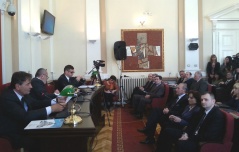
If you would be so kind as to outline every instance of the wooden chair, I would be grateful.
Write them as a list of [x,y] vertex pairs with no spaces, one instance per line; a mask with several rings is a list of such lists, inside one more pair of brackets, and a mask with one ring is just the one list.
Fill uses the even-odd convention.
[[7,84],[2,84],[4,85],[0,86],[0,95],[1,93],[4,89],[5,89],[10,86],[10,83],[5,83]]
[[46,89],[48,93],[54,93],[55,89],[55,86],[52,84],[46,84]]
[[215,152],[213,151],[222,152],[230,152],[232,147],[232,141],[234,129],[234,120],[233,116],[232,116],[228,113],[224,111],[221,111],[224,113],[226,121],[225,124],[226,128],[224,138],[222,143],[203,143],[201,146],[200,152]]
[[168,99],[169,93],[169,85],[168,84],[164,84],[165,92],[164,91],[164,96],[160,98],[153,98],[151,105],[152,108],[159,108],[163,109],[165,106]]

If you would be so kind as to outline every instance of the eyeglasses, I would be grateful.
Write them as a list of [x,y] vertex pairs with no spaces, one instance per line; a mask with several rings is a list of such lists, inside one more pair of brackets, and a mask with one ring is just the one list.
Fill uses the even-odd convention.
[[45,74],[42,75],[45,75],[48,80],[49,76]]
[[76,73],[73,71],[67,71],[70,72],[72,74]]

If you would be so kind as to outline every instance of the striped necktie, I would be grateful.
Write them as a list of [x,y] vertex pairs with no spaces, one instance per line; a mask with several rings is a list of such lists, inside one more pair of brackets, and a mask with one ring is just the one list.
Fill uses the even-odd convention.
[[205,111],[204,114],[198,124],[195,130],[195,135],[197,135],[200,128],[206,116],[206,115]]

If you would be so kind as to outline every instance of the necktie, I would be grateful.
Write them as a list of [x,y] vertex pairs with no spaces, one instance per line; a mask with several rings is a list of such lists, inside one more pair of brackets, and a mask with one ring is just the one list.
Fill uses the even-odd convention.
[[198,124],[195,130],[195,135],[197,135],[200,128],[206,116],[206,114],[205,112]]
[[22,105],[27,112],[27,110],[28,108],[26,103],[24,99],[24,97],[22,97],[21,102]]
[[225,83],[226,85],[228,83],[228,79]]
[[177,103],[180,98],[178,96],[176,100],[175,101],[175,102],[172,103],[169,109],[169,110],[173,110],[172,109]]

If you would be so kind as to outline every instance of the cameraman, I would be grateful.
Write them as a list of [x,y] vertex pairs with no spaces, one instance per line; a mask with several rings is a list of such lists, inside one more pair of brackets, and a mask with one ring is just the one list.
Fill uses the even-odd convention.
[[57,83],[57,87],[59,91],[62,91],[65,86],[70,85],[74,85],[72,86],[77,87],[84,84],[85,83],[85,79],[83,78],[79,75],[75,77],[73,77],[74,72],[75,74],[74,70],[74,67],[71,65],[66,65],[64,68],[64,72],[58,79]]

